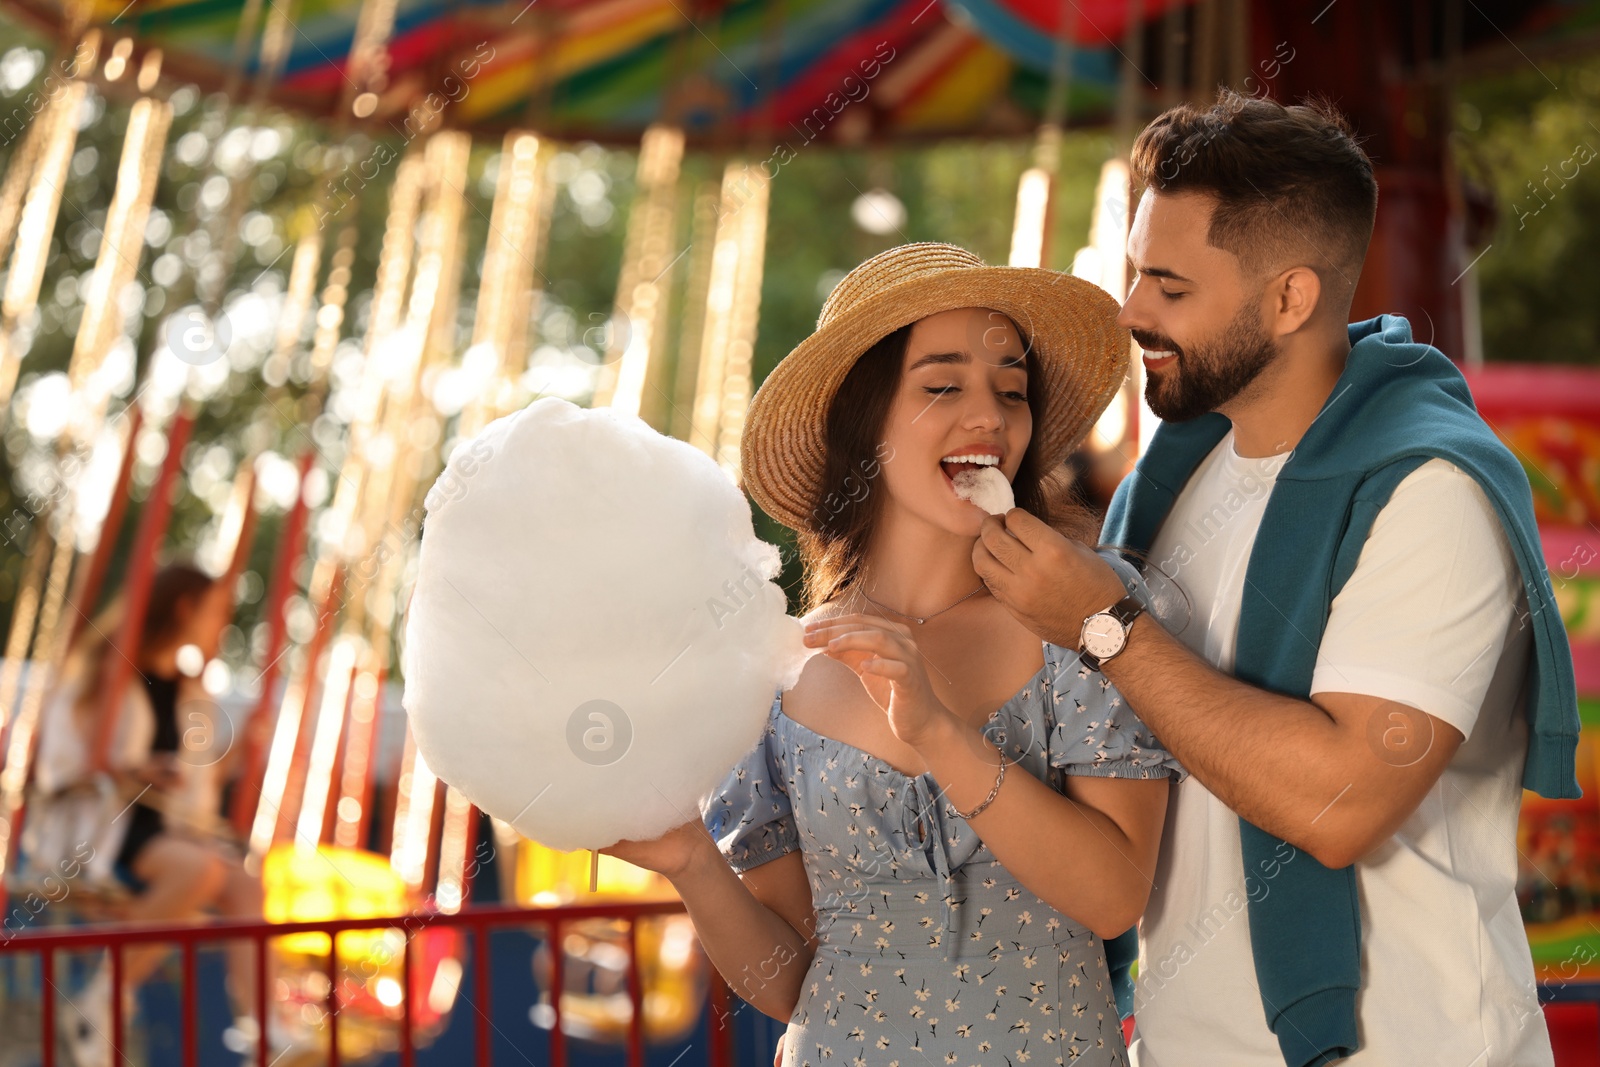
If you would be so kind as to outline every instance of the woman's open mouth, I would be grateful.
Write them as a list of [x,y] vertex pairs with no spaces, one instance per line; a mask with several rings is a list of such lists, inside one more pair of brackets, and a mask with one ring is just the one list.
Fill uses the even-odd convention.
[[962,454],[944,458],[939,464],[943,477],[952,494],[956,496],[953,475],[962,470],[975,470],[993,466],[998,468],[1000,461],[999,457],[985,454]]

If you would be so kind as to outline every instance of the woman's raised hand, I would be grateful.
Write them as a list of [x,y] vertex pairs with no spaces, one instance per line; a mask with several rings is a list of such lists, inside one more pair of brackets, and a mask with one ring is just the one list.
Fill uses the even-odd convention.
[[871,615],[856,613],[806,622],[805,644],[820,650],[854,670],[874,702],[886,712],[891,729],[901,741],[916,749],[939,726],[955,716],[935,695],[926,667],[908,626]]
[[694,818],[670,830],[660,838],[644,841],[624,839],[597,850],[600,854],[612,856],[639,867],[657,872],[671,880],[681,876],[695,862],[706,858],[708,853],[721,859],[715,844],[701,819]]

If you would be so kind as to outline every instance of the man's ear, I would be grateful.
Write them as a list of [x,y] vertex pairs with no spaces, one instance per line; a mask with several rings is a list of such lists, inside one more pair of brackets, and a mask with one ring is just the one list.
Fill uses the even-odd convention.
[[1267,288],[1266,327],[1269,334],[1275,337],[1281,337],[1295,332],[1304,326],[1314,314],[1322,298],[1322,281],[1312,268],[1305,266],[1297,266],[1286,269],[1270,282]]

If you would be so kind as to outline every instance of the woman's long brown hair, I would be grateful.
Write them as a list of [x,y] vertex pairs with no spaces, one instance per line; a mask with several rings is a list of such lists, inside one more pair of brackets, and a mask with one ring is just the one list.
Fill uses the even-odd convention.
[[147,652],[171,641],[177,634],[186,616],[210,589],[215,579],[199,568],[187,562],[174,562],[162,566],[153,577],[138,649],[118,651],[113,645],[124,614],[125,594],[120,594],[100,612],[82,632],[69,653],[65,676],[82,679],[82,685],[76,696],[75,709],[82,723],[92,719],[96,713],[107,664],[113,655],[125,654],[137,666]]
[[[880,442],[894,397],[900,385],[905,350],[912,326],[906,325],[878,341],[859,358],[841,384],[829,408],[825,430],[826,452],[824,471],[808,524],[795,532],[805,575],[802,591],[802,611],[806,614],[834,599],[858,578],[884,494],[875,490],[884,459]],[[1064,463],[1045,470],[1037,450],[1037,431],[1029,442],[1012,484],[1016,503],[1069,538],[1094,545],[1100,524],[1092,511],[1072,499],[1071,476]],[[1027,401],[1036,430],[1043,423],[1042,375],[1029,338],[1018,329],[1023,341],[1029,384]]]

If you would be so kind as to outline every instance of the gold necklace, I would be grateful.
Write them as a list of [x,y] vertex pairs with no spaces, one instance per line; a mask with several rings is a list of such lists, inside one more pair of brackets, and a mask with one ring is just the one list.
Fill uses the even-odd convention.
[[987,588],[981,582],[979,586],[946,608],[923,617],[919,617],[901,612],[878,602],[858,586],[857,590],[868,601],[881,609],[891,612],[904,618],[911,619],[920,625],[928,620],[946,612]]

